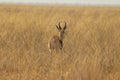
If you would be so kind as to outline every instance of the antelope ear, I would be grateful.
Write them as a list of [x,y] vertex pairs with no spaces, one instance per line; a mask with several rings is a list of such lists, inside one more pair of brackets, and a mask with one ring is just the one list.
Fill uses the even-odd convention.
[[58,26],[57,24],[56,27],[59,31],[61,30]]
[[64,31],[66,28],[66,22],[65,25],[63,29]]
[[63,28],[60,27],[60,21],[57,26],[56,24],[56,26],[59,31]]

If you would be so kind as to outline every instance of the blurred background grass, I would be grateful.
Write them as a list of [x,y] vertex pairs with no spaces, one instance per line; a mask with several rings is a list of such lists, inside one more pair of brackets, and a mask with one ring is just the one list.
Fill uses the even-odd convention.
[[[28,5],[2,5],[1,3],[0,8],[0,79],[3,80],[58,80],[61,75],[62,70],[62,75],[65,80],[120,80],[120,13],[120,7],[90,7],[66,6],[62,6]],[[65,34],[64,45],[64,50],[63,54],[57,53],[50,54],[47,47],[48,41],[53,34],[59,34],[55,26],[59,21],[67,21],[67,29]],[[63,25],[65,24],[60,24]]]

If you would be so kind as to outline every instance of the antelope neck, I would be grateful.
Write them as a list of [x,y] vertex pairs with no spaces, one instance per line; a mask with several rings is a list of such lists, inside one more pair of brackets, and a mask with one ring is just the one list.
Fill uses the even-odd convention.
[[59,36],[61,41],[63,41],[63,35],[60,31]]

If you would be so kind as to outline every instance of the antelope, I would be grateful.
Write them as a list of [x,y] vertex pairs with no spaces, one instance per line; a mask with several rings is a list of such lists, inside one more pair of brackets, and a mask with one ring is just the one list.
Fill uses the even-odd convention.
[[57,50],[55,51],[59,50],[62,50],[63,46],[63,43],[64,33],[66,29],[66,21],[64,26],[63,29],[60,25],[60,21],[56,26],[57,30],[58,28],[59,34],[60,35],[54,35],[50,40],[48,44],[49,51],[51,54],[52,50]]

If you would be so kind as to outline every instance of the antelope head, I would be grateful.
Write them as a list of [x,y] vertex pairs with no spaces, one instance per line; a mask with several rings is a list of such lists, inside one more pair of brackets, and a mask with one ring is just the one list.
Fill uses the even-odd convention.
[[66,21],[64,26],[63,29],[60,25],[60,21],[57,26],[56,24],[56,28],[58,29],[59,33],[59,37],[61,41],[62,41],[64,37],[64,33],[66,29]]

